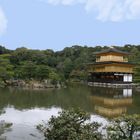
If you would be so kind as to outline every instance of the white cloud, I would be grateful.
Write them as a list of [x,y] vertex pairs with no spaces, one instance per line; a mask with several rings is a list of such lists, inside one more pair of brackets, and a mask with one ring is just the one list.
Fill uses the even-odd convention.
[[7,20],[5,15],[1,7],[0,8],[0,35],[1,35],[6,31],[7,27]]
[[85,9],[88,13],[96,13],[96,17],[98,20],[105,21],[112,21],[116,22],[126,20],[139,19],[140,17],[140,0],[42,0],[40,1],[45,1],[50,4],[57,5],[71,5],[69,6],[76,4],[83,4]]
[[84,0],[48,0],[48,3],[56,5],[59,4],[67,5],[71,5],[79,3],[84,3],[86,1]]

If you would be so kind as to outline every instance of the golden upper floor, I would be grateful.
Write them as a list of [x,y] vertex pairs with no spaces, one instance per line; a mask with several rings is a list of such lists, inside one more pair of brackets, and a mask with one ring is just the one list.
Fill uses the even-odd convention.
[[99,56],[96,57],[96,62],[103,62],[110,61],[123,62],[128,62],[128,58],[124,56],[115,55],[109,54],[105,55]]
[[128,62],[128,58],[126,57],[130,54],[129,53],[117,50],[118,49],[112,48],[111,48],[107,49],[107,50],[96,53],[96,62],[104,62],[108,61],[123,62]]
[[118,64],[120,63],[116,63],[110,62],[112,63],[99,64],[101,63],[97,64],[96,63],[94,64],[89,64],[88,69],[89,72],[118,72],[129,73],[133,73],[133,69],[134,65],[125,63],[124,64],[122,63]]

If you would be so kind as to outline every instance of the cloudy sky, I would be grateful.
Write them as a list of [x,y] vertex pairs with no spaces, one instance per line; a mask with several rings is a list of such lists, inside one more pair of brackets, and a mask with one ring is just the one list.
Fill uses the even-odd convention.
[[0,0],[0,44],[10,49],[15,49],[15,48],[24,46],[28,48],[37,49],[52,49],[56,51],[61,50],[65,47],[68,47],[76,44],[79,45],[86,45],[90,46],[103,45],[113,45],[136,44],[140,44],[140,0]]

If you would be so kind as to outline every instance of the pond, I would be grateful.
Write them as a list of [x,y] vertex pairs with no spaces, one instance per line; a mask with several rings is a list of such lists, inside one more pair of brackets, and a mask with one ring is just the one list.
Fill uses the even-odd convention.
[[0,121],[4,120],[7,122],[13,123],[11,129],[0,136],[8,140],[36,140],[41,139],[43,140],[43,136],[36,130],[36,125],[42,122],[42,120],[48,121],[52,115],[58,115],[58,112],[62,110],[60,109],[77,108],[79,107],[91,114],[91,120],[102,122],[106,124],[110,118],[116,117],[124,113],[129,114],[140,114],[140,93],[134,89],[118,89],[95,87],[91,87],[80,85],[76,85],[63,89],[58,89],[52,90],[54,89],[40,90],[30,90],[10,88],[6,89],[0,89]]

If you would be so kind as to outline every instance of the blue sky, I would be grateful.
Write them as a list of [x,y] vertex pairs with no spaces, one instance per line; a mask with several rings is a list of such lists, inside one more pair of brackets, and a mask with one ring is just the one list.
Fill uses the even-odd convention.
[[103,45],[118,45],[120,46],[126,44],[140,44],[140,0],[0,0],[0,44],[10,49],[15,49],[22,46],[33,49],[52,49],[56,51],[61,50],[65,47],[69,47],[73,45],[86,45],[90,46]]

